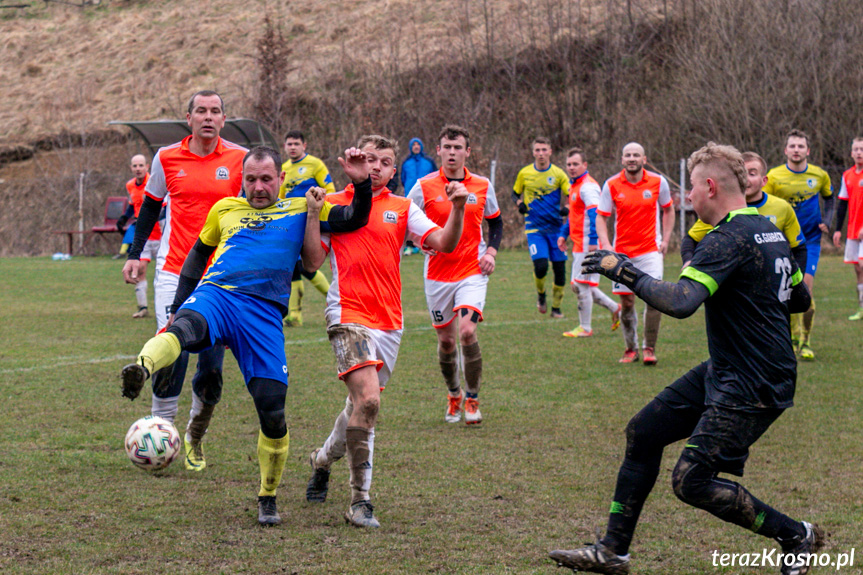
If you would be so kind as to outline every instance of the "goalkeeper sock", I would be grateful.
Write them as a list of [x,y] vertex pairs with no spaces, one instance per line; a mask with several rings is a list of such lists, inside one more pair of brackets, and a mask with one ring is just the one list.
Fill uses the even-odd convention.
[[564,295],[565,289],[565,285],[559,285],[553,284],[552,297],[552,303],[551,305],[552,309],[560,309]]
[[539,278],[534,275],[534,279],[537,293],[541,294],[545,294],[546,289],[545,288],[545,277]]
[[180,355],[182,351],[178,338],[172,333],[168,332],[164,332],[150,339],[145,345],[137,357],[137,363],[144,366],[151,376],[156,371],[174,363]]
[[259,431],[257,447],[261,478],[261,486],[258,496],[275,496],[278,485],[279,486],[289,450],[289,431],[284,437],[276,439],[265,437],[263,431]]

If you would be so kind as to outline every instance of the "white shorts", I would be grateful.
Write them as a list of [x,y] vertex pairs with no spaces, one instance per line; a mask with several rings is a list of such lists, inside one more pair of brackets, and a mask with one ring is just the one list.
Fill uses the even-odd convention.
[[157,321],[157,332],[162,330],[167,324],[170,314],[170,308],[173,303],[179,279],[178,275],[170,272],[166,272],[158,269],[154,281],[155,303],[154,313]]
[[571,284],[585,284],[596,288],[599,284],[600,275],[598,273],[590,274],[582,274],[582,263],[587,253],[585,252],[573,252],[572,256],[573,258],[571,280]]
[[444,282],[425,279],[425,289],[427,304],[432,323],[435,328],[441,328],[447,326],[454,320],[457,309],[469,309],[478,313],[482,322],[482,313],[486,299],[487,287],[489,279],[488,275],[476,274],[455,282]]
[[[634,266],[656,279],[663,280],[664,260],[660,251],[650,252],[630,259]],[[613,285],[613,294],[619,295],[624,294],[632,294],[633,292],[627,287],[621,284],[615,282]]]
[[393,372],[398,354],[403,330],[381,330],[368,328],[359,324],[335,324],[327,328],[327,332],[336,357],[338,374],[339,378],[343,379],[350,372],[362,367],[372,365],[376,366],[380,388],[385,387]]
[[856,264],[860,263],[863,264],[863,242],[849,238],[846,241],[844,258],[844,262],[850,264]]
[[144,247],[139,258],[140,261],[155,261],[160,247],[160,240],[149,240],[149,238],[146,242]]

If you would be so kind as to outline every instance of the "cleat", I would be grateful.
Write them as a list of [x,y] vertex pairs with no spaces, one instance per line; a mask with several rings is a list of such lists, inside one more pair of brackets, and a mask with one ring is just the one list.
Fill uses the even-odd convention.
[[650,347],[644,347],[642,351],[643,351],[643,364],[648,366],[652,366],[657,364],[657,359],[655,353],[654,348]]
[[[804,575],[809,572],[812,560],[809,558],[822,548],[825,542],[825,535],[822,529],[818,525],[814,525],[804,521],[803,524],[806,530],[806,535],[802,541],[795,547],[784,552],[782,559],[781,575]],[[786,563],[785,558],[790,555],[796,558],[790,565]]]
[[292,313],[287,316],[284,321],[284,326],[289,327],[302,327],[303,323],[303,320],[301,312],[297,313]]
[[574,338],[592,337],[593,333],[592,330],[587,330],[581,326],[579,326],[571,331],[562,333],[563,337]]
[[194,444],[184,437],[185,454],[186,454],[184,465],[187,470],[194,471],[203,471],[206,467],[206,462],[201,442]]
[[815,354],[811,347],[809,346],[808,342],[805,342],[800,345],[799,352],[800,359],[804,361],[813,361],[815,358]]
[[624,353],[623,357],[619,361],[619,363],[627,364],[632,363],[638,362],[639,358],[639,355],[637,351],[632,349],[627,348]]
[[561,310],[558,308],[552,308],[551,311],[550,317],[553,319],[564,319],[565,317]]
[[544,314],[547,312],[546,293],[537,293],[537,308],[540,314]]
[[455,396],[448,394],[448,406],[445,415],[445,421],[448,423],[457,423],[461,421],[462,413],[462,404],[464,400],[464,392],[460,390],[459,395]]
[[465,423],[468,425],[479,425],[482,421],[482,416],[478,406],[478,399],[474,398],[467,398],[464,403],[465,419]]
[[622,309],[622,305],[619,304],[617,310],[612,313],[612,318],[611,331],[615,331],[619,328],[620,324],[620,313]]
[[863,308],[860,308],[855,314],[848,317],[849,322],[850,321],[858,321],[863,320]]
[[380,524],[373,514],[373,507],[370,501],[366,500],[351,505],[349,509],[344,515],[346,522],[356,527],[365,528],[379,528]]
[[322,467],[316,467],[316,458],[320,449],[315,449],[311,454],[309,459],[313,472],[307,484],[306,499],[308,502],[321,503],[325,502],[327,496],[330,473],[330,470]]
[[138,364],[128,364],[121,370],[121,388],[123,397],[127,397],[131,400],[137,398],[145,382],[149,378],[149,374],[146,368]]
[[149,314],[147,306],[142,308],[140,308],[137,312],[132,315],[132,318],[139,319],[148,317]]
[[581,571],[614,575],[629,575],[629,555],[623,556],[616,555],[598,540],[596,543],[575,550],[554,550],[549,553],[549,557],[557,563],[559,567],[566,567],[576,571]]
[[276,496],[258,496],[258,523],[262,526],[267,527],[277,525],[281,523],[281,518],[277,511],[276,500]]

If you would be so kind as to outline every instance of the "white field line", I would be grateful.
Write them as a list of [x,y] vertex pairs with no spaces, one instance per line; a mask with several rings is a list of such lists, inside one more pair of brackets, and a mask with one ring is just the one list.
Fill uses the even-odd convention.
[[[135,359],[134,355],[115,355],[110,357],[94,358],[77,357],[73,356],[59,357],[50,363],[25,367],[5,369],[0,369],[0,374],[26,373],[35,371],[92,364],[96,364]],[[483,329],[493,329],[497,327],[504,327],[518,325],[528,325],[542,323],[541,319],[529,320],[503,322],[497,322],[486,325]],[[323,343],[328,343],[328,337],[321,337],[299,340],[286,340],[286,347],[290,346]],[[412,333],[434,330],[431,325],[405,329],[405,333]]]

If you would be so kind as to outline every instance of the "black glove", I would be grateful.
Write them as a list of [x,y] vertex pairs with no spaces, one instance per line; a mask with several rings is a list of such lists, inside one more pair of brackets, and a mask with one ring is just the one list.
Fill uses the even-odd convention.
[[116,224],[117,230],[121,233],[125,231],[124,228],[129,218],[124,214],[117,220]]
[[518,211],[519,213],[524,215],[528,213],[528,207],[523,201],[522,203],[518,205]]
[[613,252],[609,250],[596,250],[586,255],[582,263],[582,273],[586,274],[599,273],[618,283],[625,285],[628,287],[633,288],[638,277],[638,271],[627,256]]
[[561,217],[565,217],[569,215],[570,210],[568,206],[561,206],[560,209],[560,215]]

